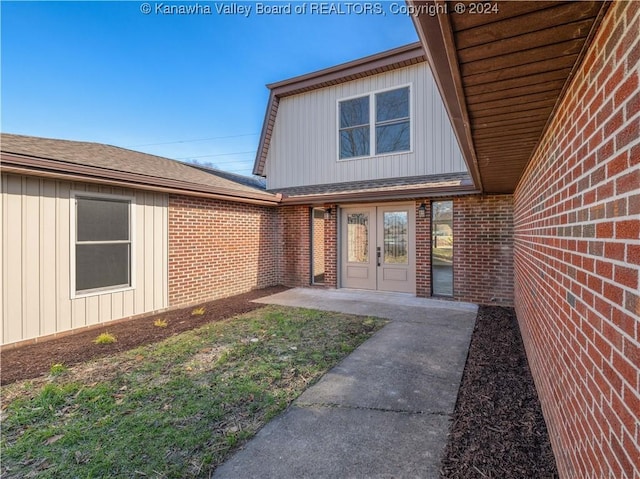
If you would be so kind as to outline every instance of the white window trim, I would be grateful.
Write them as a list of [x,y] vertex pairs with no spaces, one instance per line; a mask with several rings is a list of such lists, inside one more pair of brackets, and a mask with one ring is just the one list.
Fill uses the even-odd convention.
[[[407,83],[390,87],[344,97],[336,100],[336,154],[337,162],[345,162],[349,161],[412,154],[414,151],[414,118],[413,83]],[[410,133],[410,146],[408,150],[378,154],[375,153],[376,145],[375,131],[376,127],[375,109],[376,95],[384,92],[402,89],[409,87],[409,111]],[[369,122],[369,145],[370,154],[355,157],[345,158],[340,158],[340,102],[364,97],[368,97],[370,109]]]
[[[134,290],[136,286],[136,248],[135,227],[136,223],[135,218],[136,205],[134,196],[109,194],[78,190],[71,190],[70,196],[70,299],[76,299],[120,292]],[[129,217],[130,247],[130,280],[131,284],[127,286],[119,286],[100,288],[78,292],[76,290],[76,200],[78,197],[83,198],[90,198],[112,200],[128,201],[130,205]]]

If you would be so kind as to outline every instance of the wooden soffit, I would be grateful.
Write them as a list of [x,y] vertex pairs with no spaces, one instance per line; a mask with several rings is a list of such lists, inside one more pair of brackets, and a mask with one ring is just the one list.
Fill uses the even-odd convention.
[[422,1],[407,0],[415,14],[413,19],[447,109],[474,183],[485,193],[509,193],[513,192],[575,70],[579,64],[609,3],[600,1],[543,1],[445,2],[440,0]]

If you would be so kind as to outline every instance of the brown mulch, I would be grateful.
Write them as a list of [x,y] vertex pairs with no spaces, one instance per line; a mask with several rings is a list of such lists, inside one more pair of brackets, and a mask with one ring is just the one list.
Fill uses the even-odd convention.
[[[5,385],[19,380],[34,378],[48,373],[53,364],[59,363],[69,366],[132,349],[138,346],[160,341],[168,337],[200,326],[210,322],[221,320],[257,309],[264,305],[250,301],[283,291],[289,288],[279,286],[251,291],[247,293],[202,304],[206,312],[201,315],[192,315],[193,307],[165,312],[131,320],[107,324],[103,327],[84,331],[61,337],[0,352],[0,384]],[[108,332],[117,337],[117,343],[96,345],[93,341],[101,332]],[[164,319],[168,325],[163,327],[154,326],[155,319]]]
[[514,309],[497,307],[480,307],[454,413],[452,426],[441,470],[442,477],[450,479],[467,478],[499,478],[503,479],[540,478],[557,478],[558,474],[536,390],[527,361]]

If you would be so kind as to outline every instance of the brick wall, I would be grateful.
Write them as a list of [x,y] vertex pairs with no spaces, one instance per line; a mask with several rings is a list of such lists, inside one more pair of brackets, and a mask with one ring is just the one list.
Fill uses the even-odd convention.
[[310,221],[310,208],[307,206],[283,206],[278,209],[280,219],[282,226],[281,248],[282,252],[282,284],[293,287],[310,285],[311,278]]
[[[508,306],[513,306],[513,211],[512,196],[506,195],[474,196],[453,197],[453,224],[454,250],[453,257],[454,299],[482,304],[490,304]],[[425,198],[416,202],[416,286],[417,296],[424,297],[431,296],[431,202],[434,198]],[[423,202],[427,208],[425,218],[420,218],[418,208]]]
[[[431,296],[431,200],[428,198],[416,201],[416,210],[415,214],[416,222],[416,231],[415,236],[416,246],[416,295],[419,297],[427,297]],[[419,207],[423,202],[426,208],[426,212],[424,217],[420,217],[419,212]]]
[[325,257],[324,226],[325,222],[324,217],[324,209],[315,209],[313,212],[313,275],[317,277],[319,275],[324,275],[325,269]]
[[176,195],[169,195],[169,306],[177,306],[224,297],[280,283],[279,266],[280,246],[278,242],[279,234],[279,220],[276,208],[266,207]]
[[513,204],[511,195],[460,196],[453,199],[454,249],[454,295],[456,299],[481,304],[489,304],[507,306],[513,306]]
[[325,286],[335,288],[337,287],[337,270],[338,266],[337,247],[337,205],[330,205],[328,204],[323,207],[326,209],[331,208],[330,218],[325,220],[325,225],[324,229],[325,235]]
[[514,248],[516,309],[529,360],[549,430],[561,478],[640,478],[640,296],[638,291],[640,268],[640,58],[640,2],[615,2],[611,6],[514,195]]

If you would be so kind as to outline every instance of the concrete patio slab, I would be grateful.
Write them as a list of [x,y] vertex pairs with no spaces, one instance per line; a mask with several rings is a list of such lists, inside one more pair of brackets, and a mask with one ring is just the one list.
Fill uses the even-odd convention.
[[387,319],[406,320],[423,320],[426,312],[430,314],[432,310],[445,309],[452,312],[471,312],[475,315],[478,306],[474,304],[427,298],[419,298],[409,294],[363,290],[343,289],[296,288],[273,295],[255,301],[260,303],[299,307],[321,310],[341,312],[349,314],[370,315]]
[[423,478],[438,477],[439,463],[445,444],[477,312],[476,305],[419,298],[404,294],[349,290],[294,289],[259,300],[264,303],[309,308],[380,317],[392,320],[388,324],[299,397],[287,411],[264,427],[244,448],[216,470],[214,478],[282,478],[319,477],[362,478],[366,477]]

